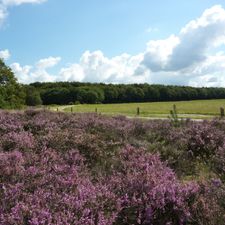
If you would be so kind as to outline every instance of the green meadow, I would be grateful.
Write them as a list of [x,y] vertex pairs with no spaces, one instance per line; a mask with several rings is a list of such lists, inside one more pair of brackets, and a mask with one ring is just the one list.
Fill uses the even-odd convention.
[[51,109],[57,111],[55,110],[67,112],[82,113],[87,113],[96,112],[104,114],[115,115],[124,115],[130,117],[137,116],[137,109],[139,106],[140,112],[139,117],[147,117],[166,118],[170,115],[170,111],[173,107],[173,105],[176,105],[179,116],[185,118],[212,118],[220,115],[220,107],[225,107],[225,99],[221,99],[217,100],[202,100],[184,101],[162,102],[138,103],[113,104],[81,104],[77,105],[57,106],[52,106]]

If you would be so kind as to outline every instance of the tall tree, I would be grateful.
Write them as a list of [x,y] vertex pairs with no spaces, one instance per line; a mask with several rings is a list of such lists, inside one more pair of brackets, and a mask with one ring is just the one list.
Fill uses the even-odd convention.
[[13,72],[12,71],[4,62],[1,58],[0,60],[0,108],[11,108],[9,109],[16,108],[21,108],[25,103],[25,95],[24,88],[21,86],[23,85],[18,84]]
[[42,101],[39,91],[37,91],[35,87],[31,86],[26,86],[26,105],[30,106],[34,106],[41,105],[42,103]]

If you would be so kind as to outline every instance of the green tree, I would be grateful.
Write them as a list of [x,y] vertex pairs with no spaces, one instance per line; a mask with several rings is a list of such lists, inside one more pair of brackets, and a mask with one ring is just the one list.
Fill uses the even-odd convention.
[[24,89],[22,85],[18,84],[13,72],[12,71],[4,62],[1,58],[0,61],[0,108],[6,108],[10,109],[17,108],[21,108],[25,103],[25,94]]
[[78,91],[77,96],[77,100],[82,103],[89,103],[91,104],[96,103],[98,102],[98,98],[99,98],[98,94],[95,90],[84,88],[79,88]]
[[148,84],[148,86],[144,88],[145,98],[146,101],[156,101],[160,99],[160,94],[159,89],[154,87],[155,86],[149,86]]
[[39,91],[36,90],[35,87],[31,86],[27,86],[26,89],[26,105],[30,106],[34,106],[41,105],[42,103],[42,101]]
[[84,98],[85,102],[86,103],[93,104],[98,102],[98,93],[93,90],[88,90],[85,95],[85,100]]
[[58,105],[69,104],[72,100],[70,95],[70,91],[66,88],[55,88],[53,89],[47,89],[41,93],[41,97],[44,105],[53,104],[60,104]]
[[117,102],[118,96],[118,90],[113,86],[107,86],[104,90],[105,99],[105,103],[113,103]]

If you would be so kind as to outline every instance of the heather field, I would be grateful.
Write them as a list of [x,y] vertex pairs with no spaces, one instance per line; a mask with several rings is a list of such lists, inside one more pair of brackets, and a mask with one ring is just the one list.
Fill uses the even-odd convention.
[[23,112],[0,112],[0,225],[7,225],[225,225],[225,121],[217,119],[209,121],[198,122],[189,120],[183,121],[163,120],[145,121],[134,119],[128,119],[122,116],[111,117],[95,114],[79,114],[57,113],[46,111],[34,111],[30,110]]

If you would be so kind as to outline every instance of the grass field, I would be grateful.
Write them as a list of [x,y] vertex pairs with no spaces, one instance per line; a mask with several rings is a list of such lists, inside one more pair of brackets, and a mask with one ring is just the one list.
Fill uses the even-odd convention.
[[71,111],[80,113],[87,112],[95,112],[96,108],[98,113],[113,115],[124,115],[132,117],[137,115],[137,107],[141,108],[140,109],[140,117],[148,117],[167,118],[171,109],[172,109],[174,104],[176,105],[179,116],[185,118],[211,118],[220,115],[220,107],[225,107],[225,99],[221,99],[219,100],[203,100],[185,101],[163,102],[139,103],[112,104],[88,104],[61,106],[55,106],[50,108],[53,110],[57,110],[67,112],[71,112]]

